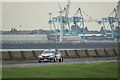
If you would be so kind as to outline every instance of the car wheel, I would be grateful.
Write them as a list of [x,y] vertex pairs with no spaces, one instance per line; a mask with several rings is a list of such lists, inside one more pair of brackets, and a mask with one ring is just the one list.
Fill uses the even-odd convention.
[[60,63],[62,60],[62,58],[60,58],[59,61]]
[[54,62],[56,62],[57,58],[56,60],[56,56],[54,59]]
[[41,63],[41,61],[38,62]]
[[62,56],[62,60],[63,62],[63,58]]

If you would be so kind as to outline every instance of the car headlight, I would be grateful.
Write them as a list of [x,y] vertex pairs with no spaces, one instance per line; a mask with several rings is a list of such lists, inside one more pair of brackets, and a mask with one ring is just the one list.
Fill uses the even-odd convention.
[[56,55],[59,57],[60,57],[60,55]]
[[39,57],[42,57],[40,54]]
[[52,54],[50,57],[54,57]]

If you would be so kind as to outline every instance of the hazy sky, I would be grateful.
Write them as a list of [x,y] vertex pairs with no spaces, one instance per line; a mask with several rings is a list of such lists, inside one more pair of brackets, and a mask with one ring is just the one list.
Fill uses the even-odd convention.
[[[60,10],[57,2],[3,2],[2,5],[2,30],[10,30],[11,28],[15,28],[19,30],[25,30],[42,29],[50,29],[48,23],[49,17],[48,13],[51,12],[52,14],[52,16],[57,16],[60,14],[58,13]],[[118,4],[117,2],[72,2],[70,5],[69,16],[73,16],[75,12],[76,12],[79,7],[86,13],[94,19],[101,19],[103,17],[107,17]],[[86,22],[85,25],[86,26],[91,30],[98,30],[100,29],[102,25],[98,25],[98,23],[94,22]],[[66,6],[67,3],[66,2],[62,3],[64,2],[60,3],[60,4],[63,9],[65,5]],[[21,27],[18,26],[21,25]],[[85,17],[86,19],[86,16]]]

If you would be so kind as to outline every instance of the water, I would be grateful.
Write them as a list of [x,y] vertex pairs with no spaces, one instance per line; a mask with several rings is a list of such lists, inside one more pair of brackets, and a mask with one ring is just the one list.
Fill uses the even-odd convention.
[[44,49],[57,49],[55,48],[60,49],[94,49],[103,48],[101,49],[106,48],[118,48],[118,42],[116,41],[88,41],[72,42],[66,42],[60,43],[52,42],[48,41],[47,36],[45,35],[2,35],[2,41],[3,39],[2,43],[0,43],[2,45],[2,49],[5,50],[32,50],[39,49],[37,50]]
[[2,40],[5,41],[48,41],[47,36],[45,35],[35,34],[37,35],[0,35],[2,36]]
[[53,43],[55,42],[51,43],[50,42],[46,43],[34,43],[28,42],[30,43],[2,43],[2,49],[57,49],[55,48],[60,49],[96,49],[103,48],[101,49],[106,48],[118,48],[118,43],[116,42],[81,42],[75,43],[71,42],[61,43]]

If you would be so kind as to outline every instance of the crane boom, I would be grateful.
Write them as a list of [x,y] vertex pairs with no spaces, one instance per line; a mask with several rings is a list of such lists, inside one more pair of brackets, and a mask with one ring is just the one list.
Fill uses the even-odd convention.
[[62,11],[62,9],[58,1],[58,6],[59,4],[60,11]]
[[69,0],[67,6],[65,16],[66,19],[68,16],[70,4],[70,0]]

